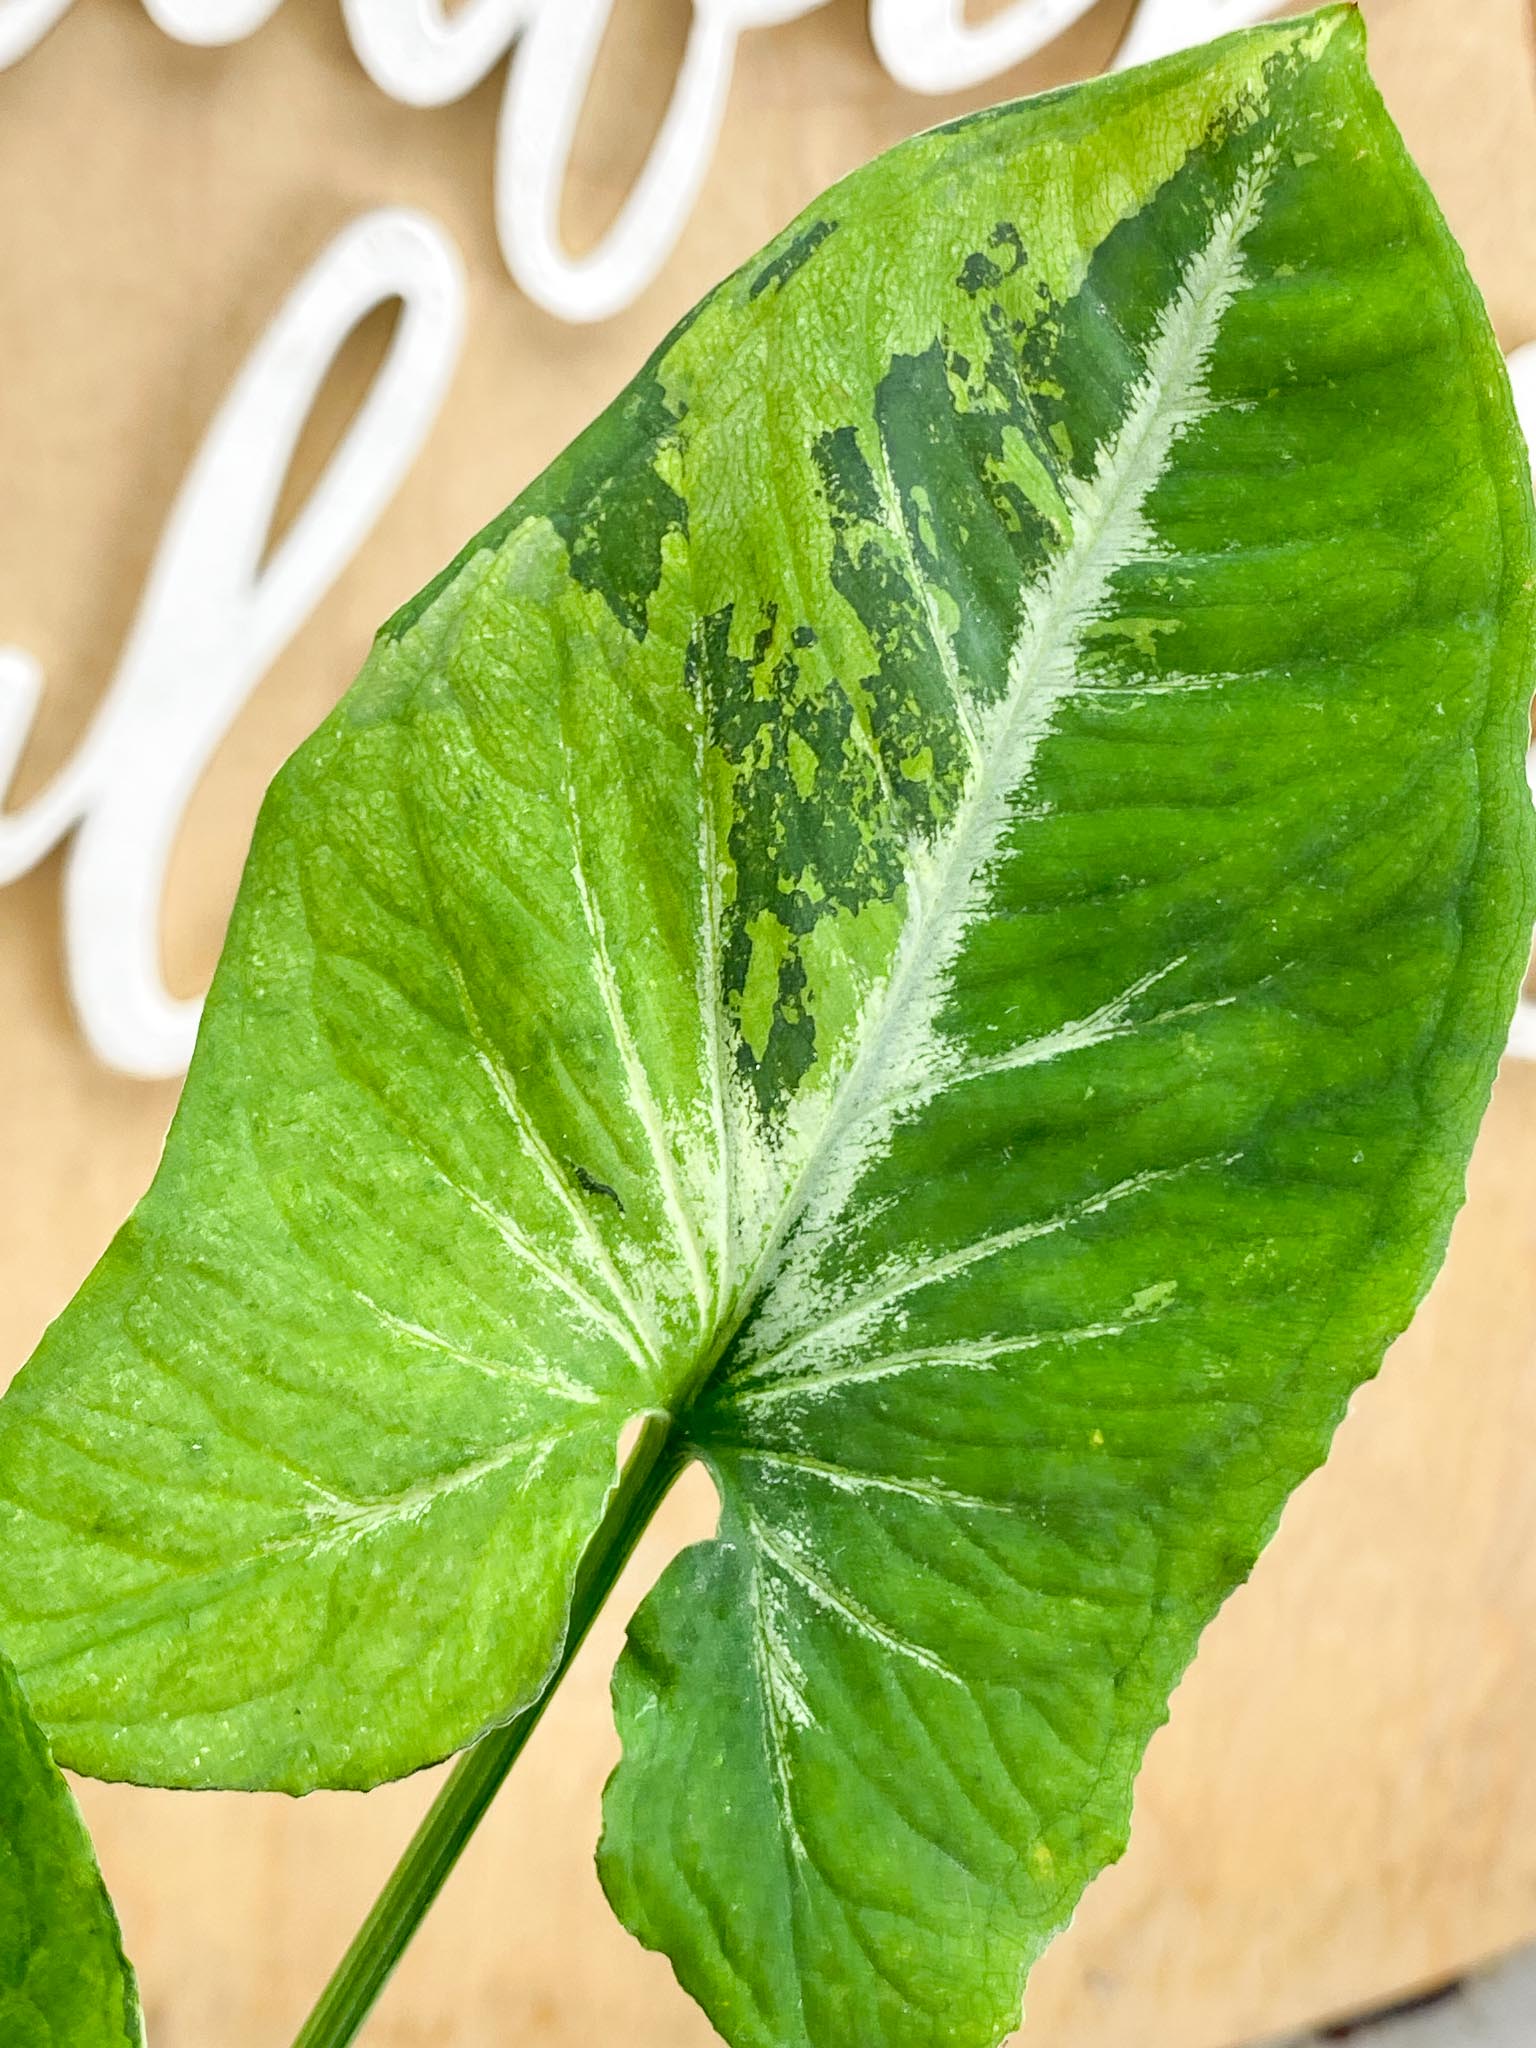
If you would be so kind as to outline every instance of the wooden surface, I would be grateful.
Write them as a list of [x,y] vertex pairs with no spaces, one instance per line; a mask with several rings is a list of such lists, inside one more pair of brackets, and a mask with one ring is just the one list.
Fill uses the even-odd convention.
[[[0,633],[42,656],[49,680],[45,719],[16,793],[24,798],[66,754],[109,670],[166,508],[209,414],[272,308],[328,237],[366,205],[415,202],[450,225],[472,271],[471,339],[442,423],[374,540],[258,694],[197,800],[178,858],[165,941],[175,985],[194,989],[209,970],[260,788],[356,669],[374,624],[528,479],[621,384],[676,315],[828,181],[880,146],[958,108],[901,94],[876,69],[855,0],[746,40],[724,141],[699,213],[664,278],[634,311],[596,331],[565,330],[520,300],[496,261],[488,195],[497,88],[432,114],[396,108],[366,83],[344,46],[332,0],[291,0],[254,40],[222,53],[174,47],[126,0],[80,0],[59,31],[0,84]],[[1359,1397],[1331,1464],[1295,1500],[1275,1545],[1210,1634],[1141,1780],[1134,1845],[1035,1976],[1031,2048],[1218,2048],[1412,1988],[1536,1932],[1536,1231],[1536,1068],[1506,1068],[1446,1275],[1382,1380]],[[669,1977],[613,1924],[590,1872],[599,1790],[614,1753],[605,1690],[621,1622],[616,1608],[594,1639],[369,2035],[376,2048],[703,2044],[713,2037]],[[264,1800],[86,1788],[85,1800],[143,1977],[155,2048],[262,2048],[287,2041],[431,1790],[420,1780],[364,1799]],[[0,895],[0,1379],[20,1362],[150,1173],[173,1092],[107,1077],[81,1049],[62,996],[57,864]],[[1524,0],[1366,0],[1383,86],[1471,255],[1507,346],[1536,336],[1536,75]],[[685,14],[670,0],[620,4],[567,215],[577,238],[597,229],[625,189],[667,87]],[[1078,76],[1108,59],[1129,6],[1106,0],[1045,57],[969,103]],[[630,1598],[711,1511],[703,1487],[674,1499],[631,1572]],[[313,470],[368,370],[368,335],[336,380],[299,471]]]

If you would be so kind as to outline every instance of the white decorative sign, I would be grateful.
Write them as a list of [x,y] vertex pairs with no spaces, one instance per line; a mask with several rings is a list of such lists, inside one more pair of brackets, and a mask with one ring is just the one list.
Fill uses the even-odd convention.
[[[388,209],[363,216],[332,243],[297,286],[256,348],[213,422],[172,511],[136,618],[94,722],[69,766],[19,814],[0,814],[0,886],[19,878],[69,837],[64,913],[69,983],[85,1037],[104,1062],[128,1074],[165,1078],[183,1070],[201,1007],[168,994],[160,965],[161,908],[168,863],[190,795],[242,706],[366,537],[431,429],[461,352],[465,303],[461,263],[445,229],[420,214]],[[810,15],[829,0],[697,0],[672,98],[636,186],[600,244],[579,258],[565,248],[558,224],[573,142],[615,0],[339,0],[354,54],[378,88],[406,106],[439,107],[460,99],[507,63],[493,174],[497,234],[510,275],[539,306],[573,323],[603,320],[632,303],[660,271],[693,211],[718,140],[741,34]],[[931,95],[973,86],[1038,53],[1086,14],[1093,0],[1017,0],[984,22],[968,22],[966,0],[870,0],[870,31],[877,58],[898,84]],[[349,333],[376,306],[398,298],[403,309],[392,346],[362,407],[292,528],[265,560],[273,513],[296,444],[320,387]],[[1116,57],[1116,68],[1166,54],[1277,13],[1282,0],[1140,0]],[[238,43],[271,18],[283,0],[141,0],[157,27],[184,44]],[[43,677],[24,650],[0,647],[0,806],[38,709]],[[25,57],[67,13],[73,0],[0,0],[0,71]],[[1528,430],[1536,423],[1536,345],[1519,351],[1511,365]],[[1522,1002],[1510,1050],[1536,1059],[1536,1003]]]

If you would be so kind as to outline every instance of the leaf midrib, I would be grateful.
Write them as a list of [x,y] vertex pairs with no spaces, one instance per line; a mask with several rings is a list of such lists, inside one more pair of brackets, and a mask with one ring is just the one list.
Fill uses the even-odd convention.
[[[1259,211],[1274,166],[1267,154],[1258,159],[1203,247],[1192,255],[1162,313],[1139,391],[1149,401],[1139,417],[1134,393],[1124,426],[1092,479],[1072,500],[1080,519],[1071,543],[1046,582],[1049,595],[1039,611],[1027,609],[1008,664],[1011,681],[991,744],[986,744],[944,841],[935,889],[919,886],[920,860],[909,845],[905,886],[917,909],[904,925],[897,958],[844,1077],[834,1090],[826,1120],[785,1195],[754,1266],[740,1286],[718,1331],[671,1412],[678,1428],[712,1385],[758,1303],[767,1297],[789,1240],[804,1217],[817,1184],[837,1161],[840,1145],[865,1108],[870,1074],[877,1073],[899,1036],[913,991],[930,968],[946,916],[958,924],[987,852],[976,847],[991,805],[1017,787],[1049,729],[1046,721],[1058,698],[1034,687],[1055,661],[1069,657],[1078,644],[1074,628],[1085,589],[1096,570],[1105,580],[1118,564],[1098,562],[1139,481],[1133,512],[1138,515],[1172,452],[1231,296],[1241,275],[1240,246]],[[1203,267],[1209,272],[1202,291],[1188,302],[1182,331],[1173,342],[1180,375],[1154,377],[1151,369],[1194,274]],[[1014,763],[1020,725],[1033,713],[1040,725],[1021,769]],[[913,562],[940,664],[939,626],[914,557]],[[1161,461],[1141,480],[1145,456],[1161,432],[1166,438]]]

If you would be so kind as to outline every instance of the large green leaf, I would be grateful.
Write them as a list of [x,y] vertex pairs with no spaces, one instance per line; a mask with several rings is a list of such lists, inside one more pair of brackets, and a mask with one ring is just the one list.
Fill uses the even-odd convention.
[[614,408],[381,636],[359,685],[273,788],[180,1114],[156,1186],[0,1409],[0,1617],[63,1756],[86,1769],[185,1784],[366,1784],[440,1756],[537,1695],[561,1652],[575,1567],[611,1492],[624,1424],[660,1412],[720,1486],[720,1538],[678,1561],[637,1618],[616,1686],[627,1759],[610,1790],[602,1870],[616,1904],[739,2044],[987,2043],[1016,2014],[1021,1970],[1124,1837],[1132,1773],[1179,1670],[1438,1263],[1525,954],[1533,861],[1522,761],[1533,548],[1528,478],[1497,349],[1458,254],[1369,84],[1356,15],[1338,8],[918,138],[843,184],[683,325]]
[[0,1655],[0,2040],[6,2048],[140,2048],[143,2038],[133,1974],[123,1955],[117,1922],[94,1861],[90,1840],[74,1801],[31,1714],[10,1664]]

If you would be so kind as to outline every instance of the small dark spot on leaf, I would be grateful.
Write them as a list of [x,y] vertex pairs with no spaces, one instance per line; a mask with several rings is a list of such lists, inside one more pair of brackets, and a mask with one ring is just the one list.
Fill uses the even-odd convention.
[[624,1202],[614,1187],[596,1177],[583,1165],[575,1163],[573,1169],[579,1187],[588,1195],[606,1197],[615,1203],[621,1214],[626,1213]]
[[766,622],[754,636],[752,666],[760,666],[766,659],[772,648],[775,635],[778,613],[777,602],[769,601],[763,606],[763,615]]
[[960,288],[972,296],[994,288],[1023,268],[1026,261],[1026,253],[1017,228],[1012,222],[997,223],[988,239],[988,245],[1002,260],[976,250],[968,257],[956,281]]

